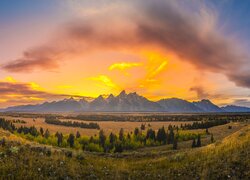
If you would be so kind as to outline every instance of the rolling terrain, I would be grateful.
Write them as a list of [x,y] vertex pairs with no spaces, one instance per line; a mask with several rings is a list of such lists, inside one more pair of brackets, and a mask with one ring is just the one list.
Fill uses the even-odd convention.
[[0,169],[1,173],[0,177],[4,179],[8,178],[13,179],[28,179],[32,178],[53,179],[63,178],[72,179],[82,178],[91,179],[142,179],[150,179],[154,178],[161,179],[250,179],[250,128],[249,124],[243,124],[239,126],[237,124],[232,124],[233,128],[231,132],[224,126],[219,126],[210,130],[217,132],[215,143],[209,144],[202,147],[193,149],[188,147],[184,144],[179,150],[168,150],[167,146],[165,150],[160,149],[163,147],[143,151],[131,152],[126,152],[119,154],[112,154],[92,153],[73,151],[72,157],[67,154],[67,150],[60,148],[56,148],[49,146],[40,145],[28,141],[2,130],[0,132],[0,138],[5,137],[6,141],[3,145],[1,140],[0,151]]

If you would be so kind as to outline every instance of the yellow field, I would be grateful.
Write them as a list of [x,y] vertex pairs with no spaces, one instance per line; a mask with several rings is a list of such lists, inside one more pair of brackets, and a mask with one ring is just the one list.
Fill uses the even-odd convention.
[[[118,133],[121,128],[123,128],[126,133],[129,132],[133,131],[136,127],[140,128],[141,124],[146,124],[146,128],[150,123],[152,129],[156,130],[163,126],[167,127],[169,124],[174,125],[178,125],[192,123],[191,121],[183,122],[125,122],[105,121],[89,121],[75,120],[65,119],[61,119],[59,120],[77,121],[89,123],[89,122],[93,122],[98,123],[101,129],[102,129],[108,134],[111,132]],[[19,118],[7,116],[0,116],[8,120],[14,120],[18,119],[23,120],[28,123],[24,124],[15,124],[17,127],[22,126],[34,126],[37,128],[43,127],[41,128],[47,129],[52,133],[54,133],[58,131],[64,133],[76,133],[78,130],[82,135],[86,135],[90,136],[93,135],[98,134],[99,130],[95,129],[88,129],[69,127],[56,125],[48,124],[44,122],[44,118],[27,118],[19,117]]]

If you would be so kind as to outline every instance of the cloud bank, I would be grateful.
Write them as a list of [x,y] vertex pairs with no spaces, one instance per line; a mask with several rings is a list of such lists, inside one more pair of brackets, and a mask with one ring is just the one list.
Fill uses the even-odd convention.
[[93,51],[104,50],[119,50],[133,51],[151,48],[156,48],[166,53],[169,52],[175,53],[181,60],[189,62],[202,71],[221,73],[225,75],[229,80],[234,82],[238,86],[250,88],[250,81],[249,60],[248,56],[239,50],[238,44],[228,37],[223,36],[219,31],[216,13],[212,11],[203,5],[197,3],[187,8],[183,6],[180,1],[170,1],[158,0],[154,1],[148,0],[139,0],[135,1],[129,1],[123,2],[110,12],[100,13],[70,22],[61,27],[56,36],[45,45],[25,51],[22,57],[12,61],[2,66],[2,68],[10,72],[24,72],[39,69],[53,69],[58,67],[63,60],[71,58],[64,58],[76,54],[84,55]]

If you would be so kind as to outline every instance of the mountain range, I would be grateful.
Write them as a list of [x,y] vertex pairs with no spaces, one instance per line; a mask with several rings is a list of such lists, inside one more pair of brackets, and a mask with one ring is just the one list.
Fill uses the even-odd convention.
[[191,113],[214,112],[250,112],[250,108],[246,107],[237,106],[231,105],[220,107],[214,104],[209,100],[203,100],[195,102],[191,102],[184,100],[176,98],[161,99],[161,100],[155,102],[151,101],[144,97],[137,94],[136,92],[127,94],[124,90],[117,96],[112,95],[111,93],[108,97],[104,97],[101,95],[91,101],[87,101],[87,100],[83,98],[79,100],[72,98],[61,100],[60,101],[46,102],[41,104],[31,105],[25,105],[9,107],[4,109],[0,110],[2,112],[159,112],[182,113]]

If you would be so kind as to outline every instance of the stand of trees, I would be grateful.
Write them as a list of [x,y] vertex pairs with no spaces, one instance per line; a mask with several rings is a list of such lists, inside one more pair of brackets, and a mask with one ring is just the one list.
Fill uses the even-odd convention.
[[[4,119],[0,119],[0,127],[11,132],[33,141],[39,142],[39,143],[52,145],[62,147],[68,147],[78,149],[83,149],[84,151],[105,152],[122,152],[125,150],[131,150],[140,148],[148,146],[158,146],[162,145],[171,144],[174,149],[178,149],[178,141],[189,140],[195,138],[189,134],[186,135],[181,132],[174,126],[169,125],[166,129],[164,126],[160,128],[156,131],[150,127],[144,130],[139,130],[142,128],[135,128],[133,132],[125,133],[123,129],[120,129],[120,133],[116,134],[112,132],[109,134],[107,136],[103,130],[99,130],[99,135],[89,137],[83,136],[78,132],[74,134],[64,135],[58,131],[56,134],[51,134],[48,129],[44,130],[43,128],[38,129],[34,126],[30,127],[24,127],[22,126],[18,128],[10,121]],[[195,147],[202,145],[200,141],[200,136],[195,135],[197,139],[197,143],[195,143]]]
[[87,128],[90,129],[100,129],[99,125],[96,123],[87,123],[72,121],[61,121],[57,119],[54,117],[46,117],[45,120],[46,123],[49,124],[59,125],[73,127]]
[[90,121],[122,121],[141,122],[162,121],[211,121],[218,120],[239,121],[245,121],[245,120],[250,118],[250,114],[248,113],[217,113],[219,114],[213,113],[215,114],[185,114],[181,115],[177,114],[172,115],[166,114],[145,114],[133,115],[125,114],[127,115],[119,114],[83,114],[75,116],[67,116],[64,118]]
[[214,126],[223,125],[231,122],[227,120],[211,120],[213,121],[208,121],[194,122],[191,124],[187,124],[181,125],[181,129],[188,129],[186,130],[195,129],[207,129]]
[[26,121],[18,119],[14,120],[16,119],[12,120],[13,123],[26,124]]

